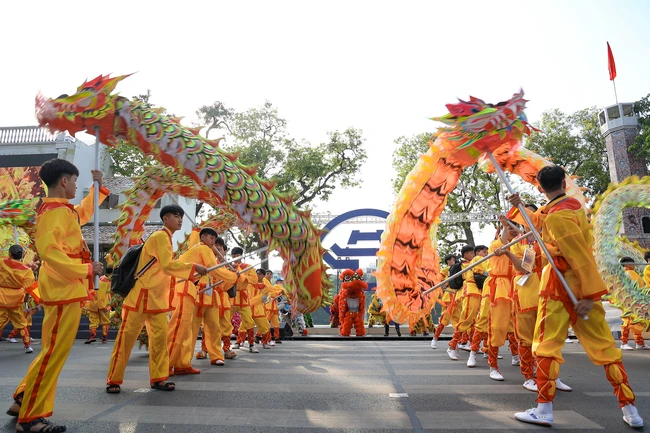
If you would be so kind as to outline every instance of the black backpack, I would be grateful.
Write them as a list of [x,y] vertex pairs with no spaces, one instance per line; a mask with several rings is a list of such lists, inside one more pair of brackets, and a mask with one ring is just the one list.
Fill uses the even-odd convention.
[[111,280],[111,291],[116,294],[125,298],[129,293],[135,284],[136,280],[147,270],[151,267],[156,260],[155,256],[136,274],[137,268],[144,244],[144,243],[129,248],[121,260],[118,266],[114,269]]
[[[462,288],[463,284],[463,278],[462,274],[457,277],[453,279],[449,282],[449,287],[454,290],[458,290]],[[462,271],[462,263],[455,263],[449,270],[449,276],[455,275],[457,273]]]
[[474,275],[474,279],[476,284],[479,289],[483,289],[484,283],[486,281],[487,277],[485,274],[481,274],[475,273]]

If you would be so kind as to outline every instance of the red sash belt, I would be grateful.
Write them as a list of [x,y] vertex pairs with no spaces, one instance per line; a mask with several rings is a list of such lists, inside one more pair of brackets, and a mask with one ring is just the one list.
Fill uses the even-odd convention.
[[489,278],[490,282],[489,280],[488,286],[490,290],[489,297],[490,295],[490,302],[492,306],[494,306],[496,301],[495,296],[496,298],[496,283],[498,278],[502,278],[511,279],[511,275],[509,274],[491,274],[488,276],[493,278]]

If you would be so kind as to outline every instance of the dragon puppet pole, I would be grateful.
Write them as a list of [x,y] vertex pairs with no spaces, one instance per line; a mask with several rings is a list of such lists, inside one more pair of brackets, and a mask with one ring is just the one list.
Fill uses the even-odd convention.
[[16,225],[13,225],[14,243],[14,244],[18,245],[19,243],[19,237],[17,227]]
[[[94,234],[93,257],[94,261],[99,262],[99,190],[100,188],[99,181],[94,181]],[[100,127],[95,126],[95,136],[96,140],[95,147],[95,170],[99,170]],[[99,275],[95,275],[94,280],[94,289],[99,290]]]
[[[459,272],[450,276],[446,279],[421,293],[422,297],[423,296],[446,284],[450,281],[458,277],[488,260],[492,257],[495,256],[495,252],[490,254],[475,262],[463,269]],[[531,234],[531,232],[527,232],[517,237],[507,244],[499,248],[499,250],[505,249],[519,242]]]
[[[566,280],[555,264],[553,258],[550,253],[527,213],[524,205],[520,202],[518,209],[543,252],[546,256],[550,265],[558,277],[571,301],[575,306],[578,301],[568,284]],[[511,194],[515,194],[516,193],[506,177],[501,167],[494,156],[491,152],[486,152],[491,161],[498,175],[503,183]],[[588,315],[582,316],[583,320],[588,320]]]
[[[210,272],[225,266],[229,265],[229,264],[241,259],[244,256],[237,256],[239,257],[232,258],[222,263],[206,269],[208,270],[206,271]],[[259,253],[268,249],[268,247],[264,247],[248,253],[247,254],[247,255],[251,255]],[[238,271],[238,273],[242,273],[252,268],[253,267],[249,267],[241,271]],[[186,281],[186,279],[182,279],[177,281],[177,283],[180,283]],[[195,274],[196,277],[199,274]]]

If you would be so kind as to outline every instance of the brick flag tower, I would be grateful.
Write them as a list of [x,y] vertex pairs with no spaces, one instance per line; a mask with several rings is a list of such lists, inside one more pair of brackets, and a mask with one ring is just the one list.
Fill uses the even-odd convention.
[[[629,176],[635,175],[641,177],[649,175],[645,158],[630,152],[629,148],[634,142],[638,134],[638,118],[634,111],[633,103],[619,103],[605,108],[599,113],[599,121],[601,132],[605,137],[611,181],[615,183],[619,183]],[[645,248],[650,248],[650,209],[642,208],[627,208],[624,212],[621,233],[631,240],[636,240]]]

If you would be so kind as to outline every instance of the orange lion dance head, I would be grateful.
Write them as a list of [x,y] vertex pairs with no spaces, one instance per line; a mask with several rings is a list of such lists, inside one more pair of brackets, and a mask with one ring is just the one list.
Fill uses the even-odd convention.
[[351,269],[346,269],[340,274],[340,278],[342,281],[341,288],[347,291],[349,297],[357,297],[357,295],[368,289],[368,284],[364,281],[363,277],[364,273],[360,268],[355,271]]

